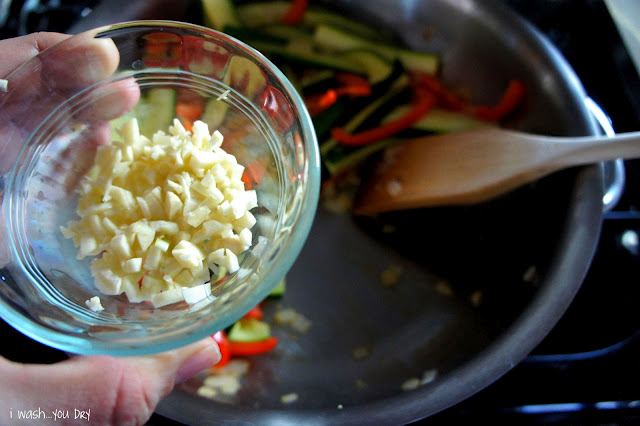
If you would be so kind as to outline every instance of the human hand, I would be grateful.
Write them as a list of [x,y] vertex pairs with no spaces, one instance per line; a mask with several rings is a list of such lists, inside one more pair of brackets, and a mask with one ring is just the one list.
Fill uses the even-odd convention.
[[[53,33],[35,33],[29,35],[0,41],[0,79],[7,79],[6,93],[0,92],[0,174],[6,174],[16,161],[27,139],[51,112],[60,106],[64,100],[79,93],[88,86],[112,76],[119,65],[119,53],[113,41],[107,38],[94,38],[92,33],[85,33],[70,39],[68,35]],[[108,142],[110,135],[109,121],[122,115],[134,107],[139,97],[139,88],[130,81],[124,80],[114,84],[111,93],[103,96],[91,105],[73,113],[79,120],[90,124],[90,129],[83,134],[85,141],[81,150],[74,150],[74,164],[89,164],[97,146]],[[54,54],[36,56],[61,41]]]
[[[171,391],[174,385],[218,362],[220,355],[218,347],[211,337],[187,346],[153,356],[135,357],[80,356],[52,365],[25,365],[9,361],[0,357],[0,412],[17,420],[19,411],[38,410],[39,420],[56,424],[74,421],[75,410],[84,411],[91,422],[99,424],[144,424],[153,412],[158,402]],[[17,160],[25,139],[61,99],[113,74],[117,68],[119,60],[118,51],[110,39],[80,38],[66,46],[67,55],[61,55],[51,62],[29,61],[46,48],[68,39],[67,35],[52,33],[38,33],[27,36],[0,41],[0,79],[8,79],[8,91],[0,94],[0,175],[5,174]],[[62,151],[56,160],[59,167],[73,167],[78,164],[89,164],[98,145],[108,142],[110,131],[107,120],[116,118],[131,109],[137,103],[139,92],[135,86],[123,81],[123,90],[112,96],[106,96],[89,111],[93,120],[82,148],[71,153]],[[0,244],[0,267],[8,261],[8,253],[3,253],[4,244]],[[54,414],[56,410],[60,413],[69,413],[69,418],[56,420]],[[0,243],[5,240],[3,225],[0,229]],[[79,419],[79,424],[86,424],[86,419]],[[83,173],[81,169],[73,171],[79,175]],[[25,62],[28,69],[19,68]]]
[[[155,355],[135,357],[79,356],[54,364],[42,365],[14,363],[0,357],[0,412],[4,421],[15,422],[21,414],[31,412],[32,419],[38,418],[38,424],[56,424],[142,425],[150,418],[160,400],[169,394],[175,385],[220,361],[220,353],[213,338],[208,337],[200,341],[178,349]],[[86,416],[80,417],[77,412],[83,412]]]

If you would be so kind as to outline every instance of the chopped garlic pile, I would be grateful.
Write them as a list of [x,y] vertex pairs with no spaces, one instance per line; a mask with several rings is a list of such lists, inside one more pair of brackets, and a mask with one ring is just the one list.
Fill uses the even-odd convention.
[[137,121],[133,118],[118,129],[123,140],[98,148],[94,167],[82,180],[77,211],[80,219],[61,229],[64,236],[71,239],[78,248],[78,259],[96,255],[91,267],[96,286],[103,294],[112,295],[125,293],[131,302],[150,301],[157,307],[184,300],[183,291],[210,282],[210,270],[216,275],[220,269],[232,272],[239,270],[238,255],[250,247],[252,239],[251,227],[257,222],[250,210],[258,205],[255,190],[245,190],[241,179],[244,169],[233,156],[221,149],[223,137],[217,130],[211,135],[205,122],[196,121],[191,132],[186,130],[176,118],[168,133],[158,131],[151,140],[140,134]]

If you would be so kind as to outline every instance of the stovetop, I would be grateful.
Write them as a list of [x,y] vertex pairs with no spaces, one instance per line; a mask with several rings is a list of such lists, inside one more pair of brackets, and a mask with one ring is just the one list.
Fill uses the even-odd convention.
[[[592,266],[578,295],[562,319],[542,343],[518,366],[484,390],[467,400],[428,419],[431,424],[482,420],[523,424],[640,424],[640,336],[640,316],[637,312],[640,299],[640,160],[624,162],[626,176],[624,190],[619,200],[605,215],[600,242]],[[616,133],[640,130],[640,79],[605,5],[602,0],[503,0],[546,35],[559,49],[575,70],[589,95],[605,111]],[[10,18],[5,23],[0,9],[0,39],[24,32],[47,30],[64,32],[78,16],[87,13],[99,0],[65,0],[33,1],[12,1]],[[66,358],[64,354],[27,339],[5,324],[0,322],[0,332],[6,341],[19,342],[2,348],[2,356],[24,362],[51,362]],[[155,415],[148,424],[166,424],[167,420]],[[19,12],[28,5],[35,5],[31,13]]]

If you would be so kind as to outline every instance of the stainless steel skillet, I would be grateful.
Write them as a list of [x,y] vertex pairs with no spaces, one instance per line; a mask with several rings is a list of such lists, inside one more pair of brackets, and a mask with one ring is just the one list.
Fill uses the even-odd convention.
[[[288,277],[288,290],[280,304],[294,308],[313,322],[307,334],[297,334],[281,329],[281,348],[268,356],[255,360],[241,392],[229,403],[218,403],[193,395],[197,382],[175,391],[159,406],[159,413],[187,424],[402,424],[426,417],[457,403],[486,387],[522,360],[554,326],[579,289],[594,252],[600,229],[602,209],[602,166],[576,168],[553,175],[501,199],[472,207],[430,209],[383,216],[377,219],[357,219],[320,210],[305,248]],[[336,2],[350,15],[395,30],[411,47],[439,52],[443,59],[443,74],[448,84],[467,87],[479,101],[494,101],[510,78],[521,78],[530,89],[525,116],[507,124],[516,129],[542,134],[571,136],[595,134],[599,131],[585,104],[586,95],[577,77],[559,53],[537,31],[497,1],[445,0],[345,0]],[[167,10],[163,1],[154,9],[122,8],[137,16],[102,16],[102,22],[83,23],[92,26],[128,19],[147,18],[183,19],[175,3]],[[403,272],[397,285],[390,289],[380,284],[380,273],[391,266],[401,266]],[[401,388],[410,378],[434,379],[414,390],[406,391]],[[297,392],[295,404],[283,405],[280,396]],[[353,349],[367,350],[369,356],[354,358]]]

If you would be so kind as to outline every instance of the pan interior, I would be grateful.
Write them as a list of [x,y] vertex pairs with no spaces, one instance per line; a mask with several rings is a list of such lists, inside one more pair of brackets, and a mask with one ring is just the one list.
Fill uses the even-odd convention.
[[[274,326],[273,332],[281,338],[279,349],[268,355],[254,359],[240,393],[223,404],[192,396],[203,379],[191,380],[160,405],[160,413],[179,420],[194,421],[193,413],[209,413],[217,420],[244,418],[256,420],[322,416],[349,419],[349,413],[379,415],[387,421],[407,421],[433,414],[491,383],[533,349],[560,317],[578,289],[595,248],[601,217],[601,169],[597,166],[563,171],[498,199],[475,206],[418,210],[365,219],[332,213],[320,207],[308,241],[287,278],[287,292],[280,302],[272,303],[266,317],[282,307],[291,307],[311,320],[311,328],[305,334]],[[525,114],[506,124],[511,128],[551,135],[579,135],[596,133],[595,125],[585,107],[582,86],[566,63],[540,35],[498,2],[444,1],[398,1],[390,8],[385,0],[338,1],[345,12],[394,30],[412,48],[434,51],[442,56],[442,72],[447,83],[470,91],[481,102],[495,102],[511,78],[520,78],[529,89]],[[394,266],[402,270],[396,286],[382,285],[381,274]],[[412,378],[424,383],[419,390],[406,393],[403,389]],[[294,393],[299,397],[292,406],[283,406],[281,396]],[[473,379],[468,370],[481,358],[486,362]],[[380,411],[386,400],[398,405]]]

